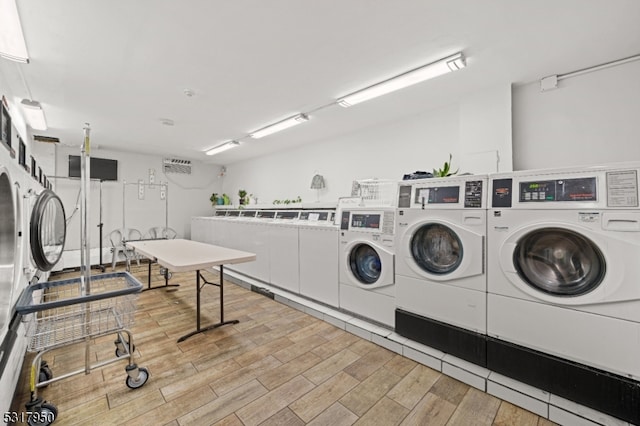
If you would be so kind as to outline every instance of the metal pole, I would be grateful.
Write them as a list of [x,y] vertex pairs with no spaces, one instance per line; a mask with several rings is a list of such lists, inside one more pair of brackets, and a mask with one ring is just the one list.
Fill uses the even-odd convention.
[[81,151],[81,183],[80,187],[81,195],[81,219],[81,287],[83,295],[90,294],[90,267],[91,263],[90,256],[90,234],[88,230],[89,222],[89,205],[90,157],[90,127],[87,122],[84,131],[84,141]]
[[[87,295],[91,293],[90,284],[90,272],[91,266],[90,251],[89,216],[89,201],[90,161],[90,127],[88,123],[85,123],[84,132],[84,140],[81,152],[81,219],[81,295]],[[84,322],[86,325],[85,336],[85,374],[90,374],[90,340],[88,336],[91,334],[90,325],[90,307],[88,302],[85,307],[85,317]]]

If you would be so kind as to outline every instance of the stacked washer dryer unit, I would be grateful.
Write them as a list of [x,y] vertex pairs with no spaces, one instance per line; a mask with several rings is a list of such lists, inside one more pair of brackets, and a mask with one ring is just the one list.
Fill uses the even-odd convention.
[[[19,328],[21,323],[15,313],[14,307],[23,289],[33,280],[46,280],[49,272],[61,257],[66,237],[66,224],[61,201],[52,191],[42,188],[39,182],[33,179],[23,167],[18,165],[16,160],[10,157],[4,147],[0,147],[0,401],[10,403],[19,376],[27,342]],[[9,406],[4,406],[4,411],[8,410]]]
[[396,332],[411,339],[480,365],[486,365],[486,272],[485,264],[487,175],[469,175],[459,177],[435,178],[404,182],[399,185],[398,214],[396,225]]
[[395,208],[389,207],[359,206],[342,209],[340,215],[339,258],[339,279],[340,285],[339,302],[340,308],[347,311],[392,328],[394,327],[395,295],[395,269],[394,234]]
[[640,425],[640,226],[639,186],[640,162],[592,168],[532,171],[493,175],[491,179],[491,206],[488,219],[488,364],[490,369],[565,398]]

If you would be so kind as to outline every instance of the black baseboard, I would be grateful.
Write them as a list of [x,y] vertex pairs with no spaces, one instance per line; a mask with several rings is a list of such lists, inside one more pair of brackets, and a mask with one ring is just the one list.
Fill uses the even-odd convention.
[[486,367],[487,362],[486,335],[477,333],[418,315],[401,309],[396,309],[395,317],[396,333],[415,341],[481,366]]
[[[629,422],[633,424],[640,424],[640,382],[607,372],[493,338],[487,337],[487,368],[498,373],[572,401]],[[594,345],[599,344],[594,340]]]

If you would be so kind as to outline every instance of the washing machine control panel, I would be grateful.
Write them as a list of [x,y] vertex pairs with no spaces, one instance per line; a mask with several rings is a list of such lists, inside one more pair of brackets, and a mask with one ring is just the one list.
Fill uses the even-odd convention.
[[394,232],[394,211],[343,211],[342,214],[340,229],[346,231],[347,230],[383,234],[388,234],[392,235]]
[[562,179],[519,182],[519,202],[544,202],[567,201],[597,201],[597,182],[595,177],[583,177],[585,178]]

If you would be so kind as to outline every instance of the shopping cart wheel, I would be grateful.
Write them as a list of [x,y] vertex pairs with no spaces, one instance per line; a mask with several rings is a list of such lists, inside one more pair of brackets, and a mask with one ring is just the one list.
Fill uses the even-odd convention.
[[[128,341],[124,339],[120,339],[120,337],[118,337],[118,339],[113,343],[116,345],[115,356],[118,357],[129,355],[129,352],[127,352],[126,347],[129,347],[129,343]],[[130,348],[131,353],[135,352],[135,344],[133,344]]]
[[48,426],[54,422],[58,414],[57,409],[54,405],[46,402],[43,402],[35,407],[27,419],[27,424],[31,426]]
[[[41,383],[52,379],[53,375],[52,371],[48,365],[46,361],[42,361],[40,370],[39,372],[38,383]],[[43,385],[39,387],[45,388],[43,387],[49,386],[47,385]]]
[[127,376],[126,383],[127,386],[132,389],[136,389],[141,387],[145,384],[149,377],[149,373],[147,369],[141,366],[138,370],[138,374],[137,378],[133,378],[129,375]]

